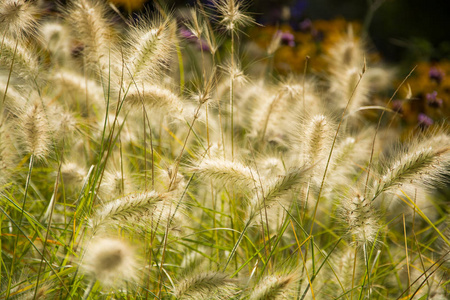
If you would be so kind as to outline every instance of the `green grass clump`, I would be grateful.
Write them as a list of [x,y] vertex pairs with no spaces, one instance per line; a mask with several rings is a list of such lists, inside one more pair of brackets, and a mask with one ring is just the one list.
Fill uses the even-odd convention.
[[[309,70],[282,78],[271,70],[271,56],[282,46],[279,34],[275,35],[268,50],[255,50],[242,34],[246,26],[256,25],[240,0],[216,0],[211,7],[199,6],[188,11],[166,11],[157,4],[155,13],[133,21],[99,0],[75,0],[58,8],[61,18],[56,18],[32,2],[6,0],[0,4],[1,35],[0,60],[1,113],[0,118],[0,299],[407,299],[445,299],[449,297],[447,213],[443,195],[450,173],[450,134],[445,124],[425,130],[418,128],[414,137],[400,140],[392,124],[398,114],[386,108],[410,75],[394,92],[376,80],[381,76],[392,77],[390,71],[365,59],[361,42],[349,31],[327,54],[330,69],[322,74]],[[251,51],[253,62],[244,59],[243,51]],[[379,99],[389,99],[382,106]]]

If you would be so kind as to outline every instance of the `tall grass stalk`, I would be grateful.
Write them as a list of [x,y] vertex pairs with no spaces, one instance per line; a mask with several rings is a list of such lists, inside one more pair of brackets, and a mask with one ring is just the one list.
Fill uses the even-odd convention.
[[315,206],[311,224],[310,233],[311,236],[312,234],[313,229],[314,225],[314,222],[317,211],[318,205],[320,201],[322,192],[326,177],[329,165],[333,152],[336,141],[342,124],[343,123],[345,114],[350,104],[354,94],[358,87],[364,75],[366,68],[364,64],[362,71],[362,72],[353,90],[345,108],[343,112],[334,137],[328,157],[320,187],[319,192],[317,197],[317,201]]
[[[26,180],[25,187],[21,212],[18,223],[18,228],[21,228],[23,219],[23,214],[24,216],[26,202],[31,178],[31,174],[33,169],[34,160],[34,156],[32,153],[30,156],[29,166],[27,175]],[[6,298],[8,298],[10,293],[13,274],[15,266],[14,261],[15,263],[16,255],[16,250],[17,252],[19,234],[17,234],[15,239],[14,240],[14,246],[13,255],[10,273],[8,280],[8,284]]]

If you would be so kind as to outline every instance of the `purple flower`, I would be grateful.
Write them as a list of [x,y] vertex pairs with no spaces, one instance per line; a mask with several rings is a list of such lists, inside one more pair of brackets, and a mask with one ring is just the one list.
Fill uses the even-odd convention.
[[295,38],[293,34],[288,32],[284,32],[278,31],[278,33],[281,37],[281,43],[288,46],[293,47],[295,46]]
[[191,40],[195,40],[197,39],[193,33],[189,30],[185,28],[181,28],[180,31],[181,36],[186,39]]
[[304,21],[300,22],[299,26],[301,31],[306,32],[310,30],[311,30],[312,26],[312,21],[309,19],[305,19]]
[[428,105],[429,106],[434,108],[438,108],[442,107],[443,101],[442,99],[438,98],[437,97],[437,91],[433,91],[432,93],[428,93],[426,94],[426,98]]
[[400,100],[394,100],[392,103],[393,110],[398,113],[401,114],[403,113],[403,108],[402,101]]
[[445,74],[442,70],[437,68],[438,67],[431,67],[429,71],[429,77],[430,79],[435,81],[439,84],[440,84],[445,76]]
[[420,113],[418,116],[418,122],[420,127],[425,128],[429,127],[429,126],[433,125],[434,121],[429,117],[425,114],[424,113]]
[[206,41],[202,39],[199,40],[191,31],[185,28],[180,28],[180,35],[187,40],[192,43],[194,43],[196,44],[198,49],[201,50],[206,51],[210,51],[210,49]]

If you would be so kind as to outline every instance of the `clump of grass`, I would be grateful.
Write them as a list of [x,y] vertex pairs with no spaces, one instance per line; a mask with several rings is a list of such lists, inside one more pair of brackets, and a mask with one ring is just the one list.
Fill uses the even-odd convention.
[[324,54],[328,55],[326,71],[317,76],[306,64],[304,74],[277,75],[271,66],[275,55],[284,48],[277,33],[268,49],[252,52],[251,61],[243,54],[252,36],[244,37],[245,27],[256,25],[246,10],[246,1],[220,0],[179,13],[154,5],[158,13],[146,13],[135,19],[102,0],[74,0],[57,8],[61,21],[42,11],[37,22],[35,2],[4,0],[0,5],[0,91],[0,212],[1,298],[110,299],[372,299],[432,297],[448,297],[448,253],[450,238],[442,226],[448,218],[445,203],[450,174],[449,126],[438,124],[428,130],[419,127],[408,140],[396,129],[397,114],[390,111],[386,90],[392,86],[391,70],[371,61],[365,50],[366,42],[349,28]]

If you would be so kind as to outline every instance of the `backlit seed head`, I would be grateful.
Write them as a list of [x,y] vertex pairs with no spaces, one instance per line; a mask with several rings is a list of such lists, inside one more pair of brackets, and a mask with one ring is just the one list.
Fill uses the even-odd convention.
[[118,284],[119,286],[121,281],[130,281],[136,279],[136,261],[134,255],[134,251],[122,240],[107,238],[94,239],[85,252],[85,257],[82,266],[85,272],[91,275],[96,279],[100,281],[103,285],[110,286]]
[[17,0],[4,0],[0,5],[0,32],[4,33],[5,32],[11,36],[19,38],[33,30],[36,24],[36,16],[38,12],[36,7],[33,1]]

